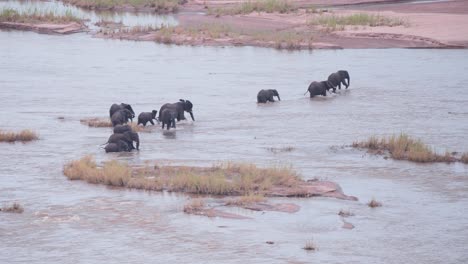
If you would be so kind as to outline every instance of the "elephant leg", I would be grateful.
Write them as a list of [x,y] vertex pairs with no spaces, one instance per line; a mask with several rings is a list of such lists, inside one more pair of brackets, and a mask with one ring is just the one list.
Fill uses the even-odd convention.
[[162,122],[162,128],[163,130],[165,126],[165,122]]
[[148,121],[153,125],[155,125],[153,121],[152,120]]
[[174,119],[172,123],[173,123],[173,127],[175,130],[176,126],[176,123]]

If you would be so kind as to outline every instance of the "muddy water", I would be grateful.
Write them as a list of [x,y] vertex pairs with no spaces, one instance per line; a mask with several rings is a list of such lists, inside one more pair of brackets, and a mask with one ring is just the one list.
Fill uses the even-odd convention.
[[[467,263],[468,218],[463,214],[468,206],[468,166],[460,164],[422,165],[370,156],[360,151],[339,147],[375,134],[382,135],[405,132],[421,138],[439,150],[468,151],[468,106],[467,73],[468,50],[359,50],[288,52],[257,48],[214,48],[173,46],[94,39],[85,34],[54,36],[12,31],[0,33],[0,128],[14,130],[29,128],[39,132],[41,140],[26,144],[1,144],[0,175],[0,203],[18,201],[26,207],[24,214],[0,214],[0,263],[141,263],[150,260],[154,263],[432,263]],[[220,161],[250,161],[261,165],[292,164],[307,179],[318,177],[338,182],[347,194],[358,196],[360,202],[324,198],[287,200],[302,206],[297,214],[254,212],[238,209],[232,211],[253,218],[249,220],[212,219],[184,214],[181,209],[189,198],[185,195],[119,190],[67,180],[62,174],[63,163],[90,153],[99,161],[118,159],[135,165],[154,160],[168,160],[175,164],[207,165]],[[179,123],[175,131],[165,132],[156,126],[141,134],[141,151],[128,154],[107,154],[99,147],[112,132],[107,128],[89,128],[78,121],[84,117],[107,117],[109,105],[115,102],[130,102],[137,113],[159,108],[165,102],[176,102],[180,97],[193,101],[196,121]],[[311,100],[303,95],[310,81],[323,79],[337,69],[348,69],[351,74],[351,88],[336,95]],[[259,89],[278,89],[282,102],[257,106],[256,95]],[[356,215],[346,220],[357,227],[346,231],[337,213],[340,209],[349,209]],[[302,249],[307,240],[313,240],[320,249],[310,254]],[[373,210],[364,205],[373,197],[385,205]],[[294,147],[292,152],[272,153],[266,148]]]

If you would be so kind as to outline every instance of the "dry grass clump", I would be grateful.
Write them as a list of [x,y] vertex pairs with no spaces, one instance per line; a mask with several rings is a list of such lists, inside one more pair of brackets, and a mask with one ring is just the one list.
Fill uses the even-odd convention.
[[393,135],[389,137],[378,138],[374,136],[370,137],[368,140],[360,142],[353,142],[352,146],[356,148],[366,148],[379,154],[382,154],[382,151],[388,151],[392,158],[399,160],[407,160],[417,162],[454,162],[458,160],[447,152],[443,156],[436,153],[419,139],[415,139],[403,133],[398,136]]
[[251,1],[243,2],[233,7],[225,8],[208,9],[208,14],[217,16],[226,15],[249,14],[254,12],[279,13],[287,13],[292,12],[297,10],[298,8],[292,5],[289,1],[283,0],[262,0],[258,1]]
[[400,18],[396,18],[383,16],[378,14],[356,13],[357,14],[345,15],[339,15],[329,14],[317,16],[312,18],[308,23],[311,25],[317,25],[322,26],[328,31],[344,30],[346,26],[368,26],[372,27],[383,26],[410,26],[407,20]]
[[86,119],[81,119],[80,121],[81,123],[89,126],[90,127],[113,127],[112,122],[107,119],[95,118],[90,118]]
[[119,9],[125,9],[129,7],[139,9],[150,9],[153,11],[160,13],[165,13],[176,12],[181,4],[185,4],[186,0],[64,0],[64,2],[72,4],[82,8],[91,9],[106,10]]
[[263,202],[266,200],[264,196],[262,195],[256,195],[250,194],[244,196],[238,197],[234,199],[227,201],[226,205],[240,206],[244,206],[253,204]]
[[317,250],[317,248],[314,242],[312,241],[314,240],[308,240],[303,248],[305,250],[309,251],[313,251]]
[[55,23],[60,23],[79,22],[82,20],[75,16],[72,12],[67,10],[64,15],[58,15],[51,11],[41,11],[37,9],[31,10],[22,11],[18,11],[14,9],[9,8],[5,8],[0,11],[0,22],[32,23],[44,22]]
[[354,212],[353,214],[350,210],[346,210],[340,209],[340,211],[338,213],[339,216],[345,217],[354,216]]
[[162,190],[201,194],[226,195],[240,195],[265,192],[275,186],[295,187],[302,182],[297,174],[291,167],[283,166],[275,166],[268,168],[260,168],[253,164],[225,163],[208,168],[181,166],[164,166],[153,168],[148,167],[133,169],[126,164],[122,164],[116,161],[106,162],[103,167],[98,167],[93,158],[89,156],[85,156],[79,160],[72,161],[64,166],[64,174],[71,180],[81,179],[90,183],[96,183],[140,189],[151,190]]
[[368,206],[372,208],[379,207],[383,206],[382,205],[382,203],[378,201],[373,198],[372,200],[367,203]]
[[38,134],[31,130],[27,129],[19,132],[13,132],[1,131],[0,129],[0,142],[7,142],[12,143],[17,141],[26,142],[37,140],[39,139]]
[[198,199],[193,199],[188,203],[185,205],[183,211],[186,213],[192,213],[198,211],[199,211],[204,208],[204,202],[202,199],[196,198]]
[[14,202],[13,204],[8,206],[4,206],[3,208],[0,208],[0,211],[10,213],[23,213],[24,209],[20,203]]
[[461,162],[467,164],[468,164],[468,152],[464,152],[466,153],[463,153],[460,159]]

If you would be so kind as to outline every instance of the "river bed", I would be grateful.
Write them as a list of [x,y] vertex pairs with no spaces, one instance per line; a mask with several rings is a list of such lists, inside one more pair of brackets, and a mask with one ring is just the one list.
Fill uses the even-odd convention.
[[[467,261],[468,218],[463,214],[468,206],[468,165],[459,164],[419,164],[382,158],[343,146],[372,135],[387,135],[404,132],[422,139],[439,151],[468,151],[468,91],[465,87],[468,55],[466,50],[410,50],[406,49],[302,51],[291,52],[249,47],[197,47],[162,45],[151,43],[94,39],[84,33],[67,36],[40,35],[32,32],[0,31],[0,125],[5,130],[33,129],[39,132],[41,140],[29,143],[0,144],[3,157],[0,162],[0,203],[19,201],[26,208],[23,214],[0,214],[0,263],[140,263],[144,262],[213,263],[463,263]],[[183,206],[189,199],[188,195],[115,189],[69,180],[62,174],[63,164],[86,154],[94,155],[98,161],[117,159],[134,165],[156,160],[179,164],[205,166],[222,161],[253,162],[260,165],[292,164],[305,179],[328,179],[340,184],[346,194],[358,197],[358,202],[325,198],[271,199],[280,202],[294,202],[302,207],[298,213],[258,212],[232,208],[231,211],[254,218],[250,220],[211,218],[183,214]],[[137,114],[144,111],[159,110],[160,105],[183,98],[193,101],[196,122],[184,121],[173,131],[162,131],[158,125],[140,134],[141,144],[139,152],[106,155],[101,147],[111,133],[111,128],[89,128],[78,121],[86,117],[106,117],[111,103],[129,102]],[[346,68],[351,74],[351,88],[327,97],[310,99],[303,94],[312,80],[325,80],[331,72]],[[257,106],[256,94],[261,89],[278,89],[282,102]],[[352,230],[343,229],[341,219],[337,214],[340,209],[350,209],[355,215],[345,220],[357,226]],[[372,197],[382,202],[384,207],[371,209],[366,204]],[[319,251],[309,252],[301,248],[312,239]],[[293,147],[291,152],[271,153],[270,148]]]

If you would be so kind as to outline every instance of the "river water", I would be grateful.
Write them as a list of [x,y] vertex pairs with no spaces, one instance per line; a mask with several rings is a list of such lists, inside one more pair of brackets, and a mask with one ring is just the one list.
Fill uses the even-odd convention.
[[[468,207],[468,166],[461,164],[418,164],[381,158],[342,146],[373,135],[387,135],[403,132],[420,138],[438,150],[468,151],[467,133],[468,129],[467,50],[388,49],[384,50],[331,50],[290,52],[248,47],[203,47],[171,46],[149,43],[95,39],[84,33],[67,36],[42,35],[30,32],[4,31],[0,33],[0,128],[6,130],[33,129],[40,133],[40,140],[30,143],[0,144],[0,203],[5,204],[18,201],[26,208],[23,214],[0,214],[0,263],[317,263],[467,263],[468,219],[464,213]],[[187,195],[115,189],[67,180],[62,173],[63,164],[91,153],[99,161],[118,159],[134,165],[156,160],[180,164],[205,166],[220,161],[247,161],[261,165],[292,164],[305,179],[318,178],[339,182],[346,194],[359,197],[358,202],[324,198],[271,200],[294,202],[302,207],[298,213],[260,212],[232,209],[252,220],[213,219],[183,214],[183,205],[190,199]],[[129,102],[137,113],[157,109],[166,102],[176,102],[180,98],[192,100],[196,122],[182,121],[175,131],[165,132],[156,126],[140,134],[141,151],[128,154],[105,154],[100,146],[112,132],[110,128],[89,128],[78,121],[86,117],[106,117],[111,103]],[[312,99],[303,95],[312,80],[324,80],[331,72],[346,68],[351,74],[351,86],[336,95]],[[256,105],[256,94],[261,89],[278,89],[282,102]],[[337,214],[340,209],[349,209],[356,215],[346,219],[357,227],[352,230],[341,229],[342,222]],[[384,206],[371,210],[365,203],[374,197]],[[312,239],[319,250],[311,253],[301,248]],[[294,147],[292,152],[271,153],[268,148]]]

